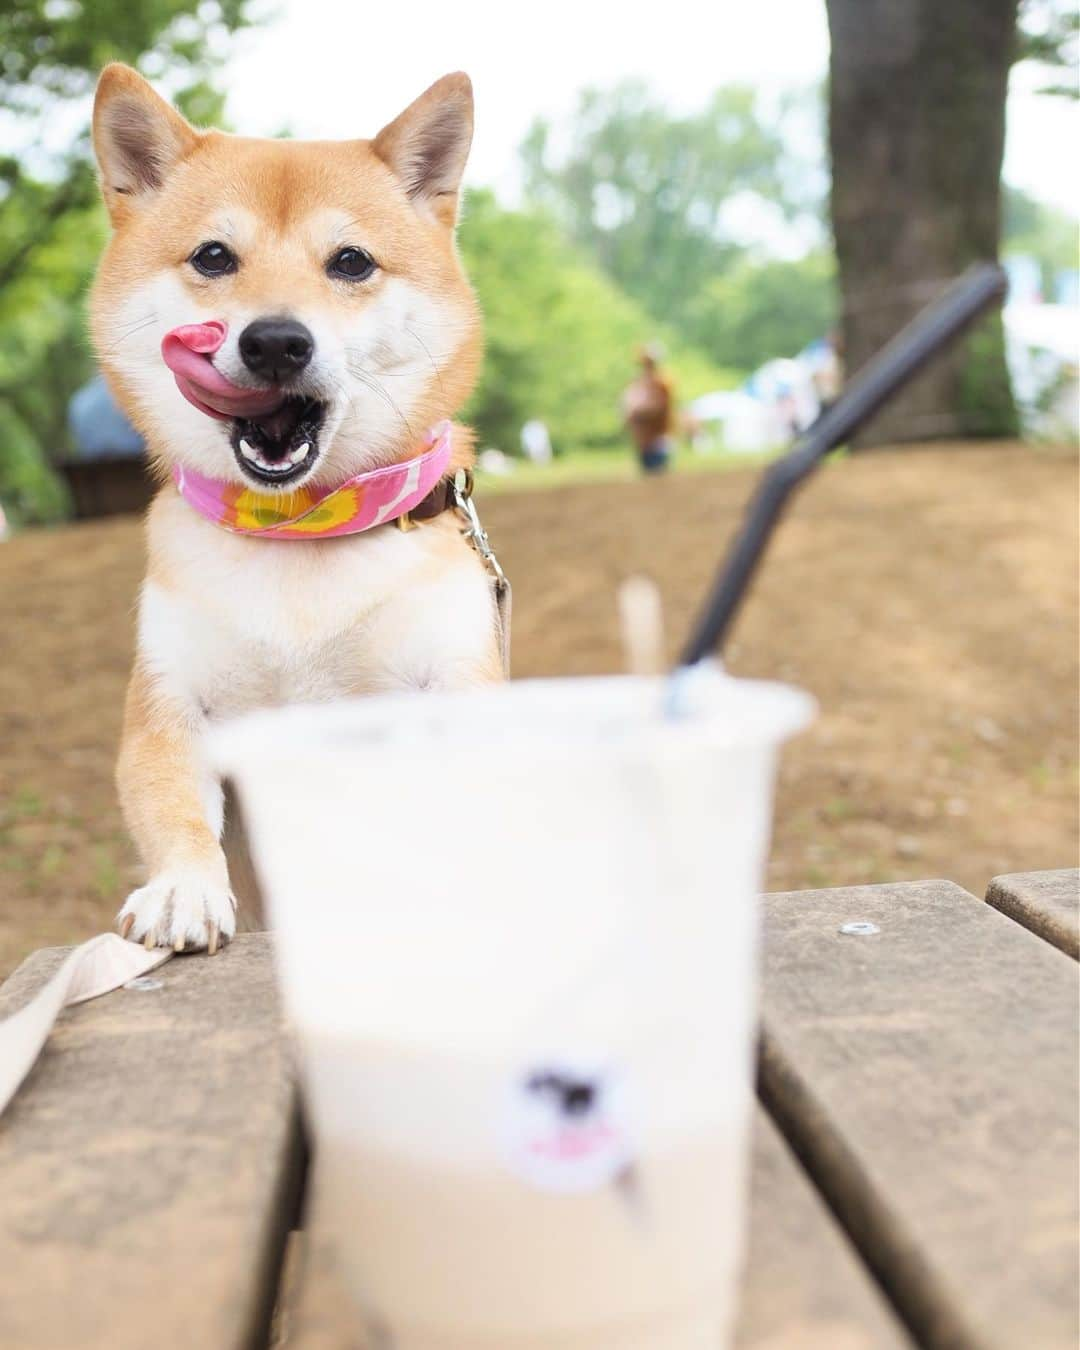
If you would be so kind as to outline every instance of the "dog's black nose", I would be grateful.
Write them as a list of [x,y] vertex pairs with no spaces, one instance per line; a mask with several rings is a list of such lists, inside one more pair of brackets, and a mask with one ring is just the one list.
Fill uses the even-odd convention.
[[278,383],[300,372],[309,364],[314,350],[314,338],[310,331],[299,321],[287,317],[257,319],[245,328],[239,339],[239,349],[243,362],[252,373],[273,383]]

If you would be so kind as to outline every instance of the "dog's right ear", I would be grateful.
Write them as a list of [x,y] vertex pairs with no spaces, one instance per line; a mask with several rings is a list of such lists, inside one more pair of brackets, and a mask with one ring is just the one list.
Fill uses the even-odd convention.
[[97,86],[93,117],[93,141],[106,205],[114,222],[123,217],[135,202],[158,191],[175,165],[194,147],[200,136],[134,69],[116,62],[104,68]]

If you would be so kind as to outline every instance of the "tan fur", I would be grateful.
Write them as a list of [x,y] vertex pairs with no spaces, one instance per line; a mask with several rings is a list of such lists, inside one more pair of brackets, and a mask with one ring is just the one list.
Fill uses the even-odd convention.
[[[129,691],[118,776],[122,807],[150,877],[120,911],[125,932],[151,943],[199,947],[235,930],[234,908],[221,847],[221,791],[203,761],[202,736],[212,721],[256,707],[404,687],[455,687],[500,679],[497,628],[487,575],[451,516],[406,533],[392,525],[338,540],[272,541],[234,536],[196,515],[167,480],[175,463],[243,483],[224,427],[185,404],[159,357],[160,338],[175,324],[222,317],[234,335],[256,316],[295,315],[313,330],[319,352],[311,373],[333,406],[310,482],[331,484],[364,469],[411,457],[425,428],[455,414],[473,387],[480,360],[479,316],[454,243],[458,188],[471,133],[471,91],[465,75],[446,76],[372,140],[304,143],[254,140],[194,130],[127,67],[111,66],[102,74],[95,107],[94,142],[114,232],[102,260],[92,298],[92,330],[100,361],[123,408],[144,436],[164,485],[147,519],[149,566],[141,602],[136,663]],[[327,276],[326,258],[345,245],[363,247],[378,261],[377,274],[359,286]],[[207,279],[188,263],[195,249],[210,239],[225,241],[241,259],[236,274]],[[215,362],[236,383],[245,379],[234,345],[215,354]],[[454,464],[470,464],[473,440],[466,428],[454,427]]]
[[158,695],[153,675],[138,661],[128,687],[117,777],[124,802],[126,820],[144,862],[155,873],[171,863],[196,862],[216,857],[217,838],[207,821],[205,807],[198,790],[199,771],[195,749],[195,729]]

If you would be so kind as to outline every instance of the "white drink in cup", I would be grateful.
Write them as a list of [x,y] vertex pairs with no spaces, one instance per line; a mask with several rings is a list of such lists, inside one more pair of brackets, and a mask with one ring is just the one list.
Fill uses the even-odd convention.
[[399,695],[256,715],[219,733],[216,757],[236,785],[277,943],[288,1013],[299,1037],[323,1200],[347,1278],[378,1345],[400,1350],[718,1350],[730,1335],[744,1223],[756,992],[757,904],[769,831],[777,747],[812,716],[810,699],[784,686],[740,681],[700,667],[683,681],[680,717],[665,716],[665,680],[628,677],[525,682],[464,694]]

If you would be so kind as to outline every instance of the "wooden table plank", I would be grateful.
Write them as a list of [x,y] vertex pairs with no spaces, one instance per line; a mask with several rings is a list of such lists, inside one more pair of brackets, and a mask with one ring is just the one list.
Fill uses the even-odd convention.
[[[886,1302],[764,1111],[759,1110],[755,1125],[750,1235],[735,1350],[898,1350],[911,1344]],[[311,1227],[299,1236],[282,1302],[277,1345],[282,1350],[375,1350],[364,1339],[338,1271],[331,1241],[315,1215]]]
[[989,885],[986,898],[988,903],[1076,960],[1080,958],[1080,871],[1072,868],[1028,873],[1005,874],[994,878]]
[[[151,976],[161,987],[146,991],[122,990],[64,1013],[36,1067],[0,1122],[0,1272],[0,1345],[21,1350],[203,1350],[226,1350],[263,1344],[301,1158],[294,1077],[275,998],[269,937],[239,937],[217,957],[177,957]],[[17,1008],[66,954],[53,950],[32,956],[0,991],[0,1016]]]
[[912,1344],[887,1302],[765,1111],[759,1109],[755,1126],[749,1243],[735,1342],[736,1350],[880,1350]]
[[[762,1093],[786,1134],[918,1336],[928,1347],[1074,1350],[1077,1343],[1078,970],[1062,954],[949,882],[924,882],[766,896]],[[871,923],[880,931],[859,937],[838,931],[851,922]]]

